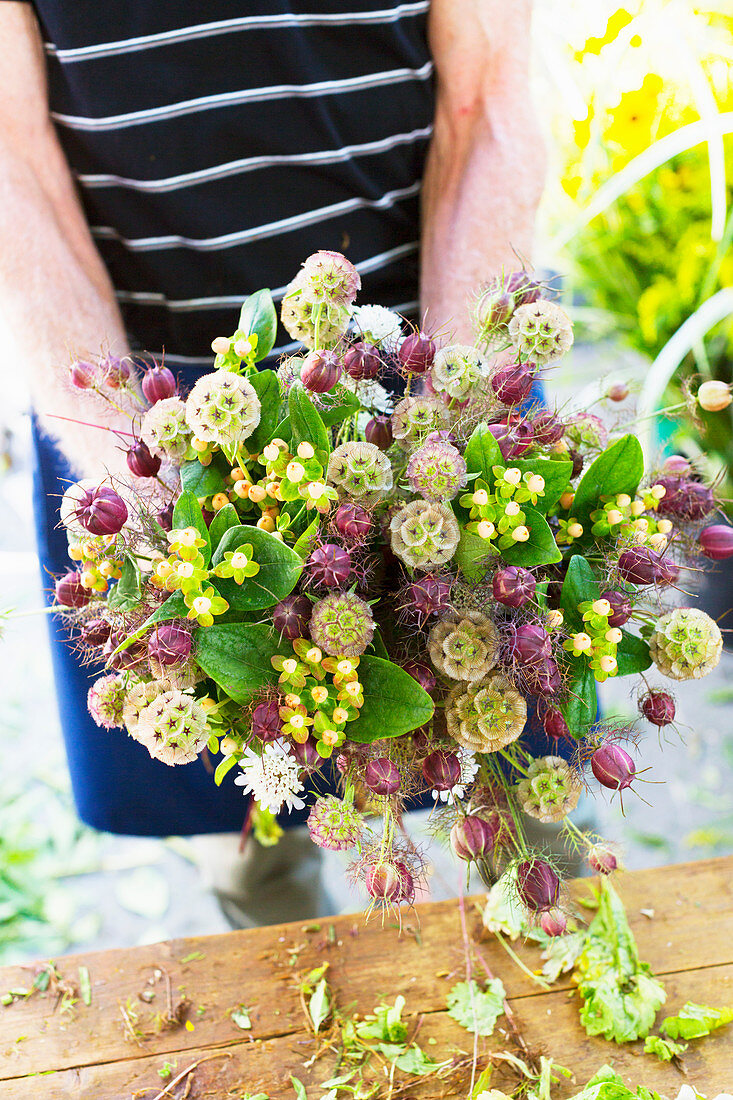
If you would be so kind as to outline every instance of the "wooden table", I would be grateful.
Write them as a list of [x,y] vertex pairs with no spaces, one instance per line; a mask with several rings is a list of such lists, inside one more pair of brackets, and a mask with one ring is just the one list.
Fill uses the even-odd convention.
[[[335,1063],[326,1055],[309,1070],[302,1069],[316,1048],[306,1028],[295,976],[328,960],[330,981],[342,1006],[370,1013],[378,1001],[405,994],[411,1025],[422,1015],[418,1041],[435,1059],[472,1051],[473,1038],[445,1014],[446,992],[466,975],[459,908],[456,901],[424,905],[408,917],[403,935],[376,916],[365,927],[361,917],[339,917],[315,927],[298,923],[57,959],[59,975],[79,987],[79,966],[88,968],[92,1004],[77,1003],[68,1011],[49,990],[0,1008],[0,1096],[9,1100],[121,1100],[154,1098],[190,1065],[206,1058],[164,1097],[239,1100],[246,1093],[266,1092],[272,1100],[294,1099],[290,1073],[308,1085],[308,1100],[320,1100],[319,1085]],[[618,881],[642,957],[665,982],[669,1015],[688,1000],[720,1006],[733,1003],[733,858],[624,874]],[[641,1043],[618,1046],[586,1037],[578,1022],[578,1003],[567,975],[548,993],[539,991],[482,928],[477,906],[467,901],[467,928],[493,973],[502,978],[522,1034],[533,1050],[546,1052],[575,1072],[577,1082],[556,1094],[565,1097],[578,1090],[601,1065],[609,1061],[630,1085],[644,1084],[675,1098],[685,1079],[677,1070],[641,1053]],[[733,1030],[733,1025],[691,1045],[685,1060],[690,1082],[707,1095],[733,1090]],[[465,1084],[414,1078],[416,1083],[400,1094],[401,1098],[465,1097]],[[32,985],[34,968],[14,967],[0,970],[0,993]],[[156,1012],[165,1015],[184,998],[180,1024],[148,1036]],[[252,1031],[242,1031],[229,1014],[241,1004],[249,1009]],[[480,1049],[512,1049],[510,1041],[498,1031]],[[518,951],[532,969],[540,965],[537,949],[529,945]],[[165,1062],[176,1065],[167,1081],[158,1074]],[[575,891],[587,895],[588,882],[578,882]],[[144,1033],[136,1041],[129,1036],[130,1026]]]

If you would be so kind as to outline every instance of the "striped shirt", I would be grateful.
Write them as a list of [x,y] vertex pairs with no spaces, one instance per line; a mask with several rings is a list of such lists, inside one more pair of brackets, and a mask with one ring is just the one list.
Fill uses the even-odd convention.
[[51,114],[78,187],[93,237],[110,272],[133,347],[165,352],[172,367],[210,365],[210,338],[233,331],[242,299],[260,286],[270,286],[278,298],[306,255],[320,248],[343,250],[363,275],[362,300],[416,310],[420,184],[434,115],[432,64],[426,41],[427,0],[34,0],[46,49]]

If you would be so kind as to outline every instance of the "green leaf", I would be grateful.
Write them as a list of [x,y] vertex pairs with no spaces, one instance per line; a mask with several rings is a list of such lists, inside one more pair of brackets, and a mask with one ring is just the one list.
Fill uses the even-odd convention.
[[317,1034],[321,1026],[329,1016],[331,1009],[330,998],[326,979],[322,978],[317,985],[309,1000],[309,1014],[313,1025],[314,1031]]
[[508,549],[501,551],[502,558],[510,564],[530,568],[562,561],[562,555],[556,544],[551,530],[544,516],[534,508],[523,505],[522,510],[525,514],[530,537],[527,541],[522,543],[518,542]]
[[120,577],[110,593],[107,602],[109,607],[119,611],[130,611],[139,604],[142,598],[141,587],[141,578],[139,568],[131,555],[125,554]]
[[[538,497],[536,508],[540,512],[545,513],[556,504],[563,492],[569,489],[572,471],[572,462],[565,459],[554,460],[550,459],[534,458],[521,460],[514,459],[510,460],[509,465],[518,468],[524,473],[537,474],[543,477],[545,481],[545,488],[543,496]],[[501,459],[502,464],[506,465],[508,461]]]
[[633,496],[644,474],[644,460],[641,445],[635,435],[626,435],[614,443],[598,456],[582,477],[576,490],[572,513],[581,519],[595,508],[600,498],[625,493]]
[[478,535],[461,528],[459,543],[455,553],[454,559],[460,570],[468,581],[474,583],[480,583],[484,578],[490,563],[495,559],[496,555],[491,553],[489,542]]
[[580,555],[575,555],[570,560],[561,591],[561,606],[564,613],[566,622],[569,627],[576,630],[582,629],[582,617],[578,611],[579,604],[586,601],[596,601],[600,595],[600,586],[590,565],[585,558]]
[[295,542],[293,549],[303,562],[309,557],[314,548],[318,533],[319,527],[319,518],[317,515]]
[[644,1045],[644,1054],[654,1054],[661,1062],[671,1062],[674,1058],[678,1058],[687,1050],[688,1044],[684,1043],[678,1043],[671,1040],[665,1040],[659,1036],[651,1035],[646,1038]]
[[169,621],[178,618],[185,618],[188,610],[181,592],[177,591],[170,595],[168,599],[156,609],[142,625],[133,633],[128,636],[117,648],[114,653],[122,652],[144,635],[147,630],[155,623]]
[[597,720],[598,705],[596,680],[585,657],[577,657],[573,659],[573,674],[566,698],[561,705],[561,711],[572,735],[578,739],[586,735],[589,729]]
[[199,629],[194,632],[196,645],[195,656],[197,664],[212,679],[236,702],[247,703],[265,684],[277,682],[278,675],[272,667],[270,659],[278,653],[279,639],[271,627],[264,624],[224,624]]
[[248,335],[256,333],[258,337],[258,342],[254,361],[259,361],[267,357],[274,346],[277,328],[277,316],[270,289],[261,289],[248,297],[243,304],[241,309],[238,328]]
[[378,657],[362,656],[358,668],[358,676],[363,688],[364,702],[358,719],[348,725],[347,734],[349,740],[365,743],[400,736],[420,727],[431,719],[434,709],[433,700],[408,673],[395,664]]
[[617,648],[618,676],[624,676],[639,673],[649,668],[652,663],[648,642],[626,631],[622,631],[623,637]]
[[220,786],[228,772],[236,765],[237,761],[235,755],[228,755],[223,758],[216,767],[214,774],[214,779],[215,785]]
[[447,1012],[454,1020],[469,1031],[482,1036],[490,1036],[493,1032],[497,1019],[504,1011],[505,989],[500,978],[488,980],[485,990],[481,989],[476,981],[462,982],[453,986],[447,996]]
[[493,466],[498,465],[505,466],[506,462],[501,453],[498,443],[485,423],[480,423],[474,430],[468,442],[464,456],[469,474],[478,474],[486,481],[489,486],[493,486],[495,480],[493,472]]
[[449,1063],[440,1063],[432,1060],[416,1043],[409,1047],[399,1044],[379,1043],[376,1048],[384,1057],[395,1065],[398,1070],[414,1075],[426,1075],[434,1073]]
[[[329,403],[322,406],[318,411],[324,425],[328,428],[338,425],[348,418],[357,414],[361,407],[359,400],[353,392],[342,387],[337,387],[331,394],[327,395]],[[288,414],[277,426],[275,435],[284,439],[289,439],[292,433],[290,416]]]
[[239,525],[240,521],[236,508],[230,503],[218,511],[211,522],[209,529],[209,534],[212,551],[215,550],[224,534],[227,530]]
[[307,1095],[306,1090],[301,1081],[292,1075],[290,1075],[290,1079],[293,1088],[296,1094],[297,1100],[307,1100]]
[[175,505],[172,520],[173,529],[183,529],[193,527],[197,529],[205,541],[205,545],[201,549],[205,564],[208,565],[211,555],[211,546],[209,534],[203,515],[201,507],[195,495],[188,490],[184,490],[179,497]]
[[183,464],[180,474],[182,488],[190,492],[198,499],[209,497],[217,493],[225,490],[224,474],[219,464],[214,459],[209,466],[202,465],[197,459]]
[[231,609],[249,611],[271,607],[291,592],[299,578],[303,567],[303,561],[296,552],[271,534],[257,527],[241,525],[228,529],[222,537],[213,556],[212,565],[216,566],[222,561],[226,553],[234,551],[242,544],[251,544],[253,548],[253,560],[261,567],[253,577],[245,578],[241,585],[230,579],[216,578],[216,587],[229,604]]
[[281,401],[280,388],[276,373],[271,370],[264,370],[250,376],[248,380],[254,388],[260,401],[261,407],[260,421],[256,429],[245,441],[245,445],[249,454],[259,454],[276,435],[275,430],[279,421]]
[[88,968],[83,965],[78,966],[79,978],[79,987],[81,996],[84,1004],[88,1007],[91,1005],[92,998],[92,994],[90,976]]
[[302,384],[296,381],[291,386],[288,405],[294,450],[300,442],[306,441],[311,443],[316,451],[330,453],[330,439],[324,423]]
[[680,1039],[689,1040],[705,1036],[733,1021],[733,1008],[716,1008],[687,1002],[677,1015],[665,1018],[659,1029],[672,1039]]

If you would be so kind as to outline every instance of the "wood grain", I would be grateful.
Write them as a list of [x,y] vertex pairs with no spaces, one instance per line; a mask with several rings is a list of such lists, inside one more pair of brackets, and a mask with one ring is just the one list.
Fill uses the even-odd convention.
[[[152,1100],[166,1084],[157,1073],[165,1061],[177,1063],[177,1073],[198,1059],[223,1055],[200,1065],[192,1076],[188,1100],[265,1091],[275,1100],[295,1096],[288,1081],[291,1072],[312,1086],[328,1077],[327,1058],[307,1073],[301,1068],[315,1048],[305,1029],[297,988],[296,974],[328,960],[329,980],[341,1005],[369,1013],[380,999],[404,994],[410,1016],[423,1016],[419,1041],[433,1057],[454,1057],[457,1050],[470,1051],[473,1039],[444,1014],[447,990],[465,974],[457,903],[426,904],[407,918],[408,929],[400,936],[395,928],[351,916],[322,922],[318,931],[296,924],[57,959],[58,972],[77,985],[79,964],[88,967],[93,991],[90,1008],[79,1001],[72,1014],[60,1014],[52,996],[38,994],[0,1010],[0,1097],[100,1100],[140,1099]],[[665,981],[670,1015],[688,999],[720,1005],[733,1002],[733,858],[625,874],[618,882],[642,956]],[[607,1061],[634,1084],[645,1084],[675,1096],[683,1080],[677,1071],[639,1053],[640,1044],[617,1046],[587,1038],[579,1025],[572,984],[567,979],[541,994],[482,928],[478,911],[469,904],[469,928],[491,970],[503,980],[527,1041],[573,1069],[580,1085]],[[697,1089],[713,1094],[733,1086],[733,1027],[692,1046],[685,1061]],[[433,1079],[410,1086],[409,1097],[463,1096],[466,1085]],[[188,1024],[152,1035],[153,1017],[169,1007],[186,998]],[[0,992],[32,984],[32,968],[0,969]],[[136,1042],[126,1039],[122,1009],[129,1005],[145,1035]],[[230,1011],[243,1003],[249,1009],[253,1030],[244,1033],[231,1019]],[[540,966],[538,951],[530,945],[518,950],[531,969]],[[574,884],[576,893],[588,894],[588,880]],[[139,998],[142,992],[155,994],[150,1004]],[[640,912],[654,910],[652,920]]]

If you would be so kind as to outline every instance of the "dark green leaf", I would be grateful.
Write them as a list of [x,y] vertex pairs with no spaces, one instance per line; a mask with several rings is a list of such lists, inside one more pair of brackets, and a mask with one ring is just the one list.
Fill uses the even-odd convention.
[[364,703],[358,719],[348,725],[347,734],[350,741],[367,742],[400,736],[425,724],[433,716],[434,704],[431,698],[408,673],[393,663],[376,657],[361,656],[358,670],[359,679],[363,687]]
[[241,309],[238,327],[248,335],[256,332],[258,339],[255,360],[259,361],[267,357],[274,346],[277,328],[277,317],[270,289],[261,289],[248,297],[243,304]]
[[575,630],[582,630],[582,617],[578,611],[579,604],[586,601],[594,601],[600,597],[600,587],[591,566],[583,556],[575,555],[570,560],[562,588],[561,597],[561,605],[568,627]]
[[248,380],[256,390],[261,406],[260,422],[255,430],[245,441],[245,445],[249,454],[259,454],[276,435],[276,428],[279,420],[281,403],[280,388],[276,373],[271,370],[264,370],[250,376]]
[[[545,481],[545,488],[543,496],[538,497],[536,509],[544,514],[558,501],[560,497],[570,486],[570,481],[572,470],[572,462],[565,459],[549,459],[535,458],[523,460],[512,459],[509,463],[512,467],[518,468],[524,473],[536,474],[542,476]],[[502,464],[506,464],[506,460],[502,460]]]
[[375,656],[379,657],[385,660],[389,660],[389,655],[380,631],[376,629],[371,644],[371,648]]
[[124,560],[120,578],[110,593],[107,602],[109,607],[119,611],[130,611],[139,604],[141,599],[141,581],[140,572],[136,563],[130,555],[126,554]]
[[596,721],[598,708],[596,680],[585,657],[573,657],[573,667],[574,672],[565,700],[560,707],[572,735],[577,738],[582,738]]
[[652,662],[648,643],[642,639],[625,631],[622,631],[622,639],[617,648],[618,676],[624,676],[639,673],[649,668]]
[[474,583],[480,583],[484,578],[491,562],[496,556],[491,553],[489,542],[478,535],[462,528],[459,543],[454,558],[456,563],[467,580]]
[[205,546],[200,549],[204,558],[204,562],[208,565],[211,555],[211,545],[208,530],[205,523],[201,507],[195,495],[188,490],[184,490],[179,497],[174,507],[172,523],[174,529],[183,529],[194,526],[205,540]]
[[644,461],[642,449],[638,439],[632,435],[626,435],[613,444],[598,456],[582,477],[575,493],[573,508],[573,514],[582,520],[590,512],[595,508],[600,498],[625,493],[633,496],[644,474]]
[[466,448],[465,457],[469,474],[479,474],[491,487],[494,483],[493,466],[497,465],[506,466],[506,462],[501,453],[498,443],[485,423],[480,423],[474,430]]
[[228,602],[232,610],[257,610],[272,606],[291,592],[302,572],[303,561],[295,551],[269,533],[255,526],[244,526],[240,525],[227,530],[222,537],[213,556],[212,565],[216,566],[222,561],[226,553],[235,551],[239,545],[249,544],[253,545],[253,560],[261,567],[256,575],[245,579],[241,585],[230,579],[217,578],[216,585],[221,594]]
[[[327,398],[329,402],[318,410],[324,425],[328,428],[339,424],[349,417],[355,415],[360,409],[360,402],[354,393],[342,387],[337,387],[332,396],[330,393]],[[292,431],[290,418],[288,414],[277,426],[275,435],[284,439],[289,439]]]
[[206,674],[224,689],[235,702],[246,703],[262,687],[277,680],[278,676],[271,664],[271,658],[278,653],[280,642],[272,628],[263,624],[227,624],[198,629],[194,634],[196,644],[195,657],[197,663]]
[[239,525],[240,521],[236,508],[230,503],[218,511],[211,522],[209,529],[209,535],[212,551],[215,550],[224,534],[229,529]]
[[521,509],[525,514],[530,537],[527,541],[522,543],[518,542],[508,549],[501,552],[502,558],[510,564],[530,568],[557,562],[563,558],[556,544],[551,530],[545,518],[540,512],[524,504]]
[[293,451],[301,441],[310,442],[317,451],[330,453],[330,442],[328,432],[322,419],[312,402],[305,389],[300,382],[294,382],[289,393],[289,414],[292,433]]
[[206,498],[225,490],[224,474],[218,463],[212,460],[210,466],[204,466],[197,460],[184,463],[181,469],[181,480],[182,488],[190,492],[198,499]]

